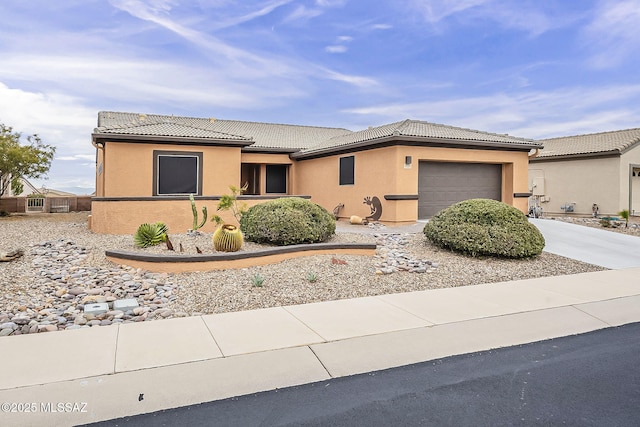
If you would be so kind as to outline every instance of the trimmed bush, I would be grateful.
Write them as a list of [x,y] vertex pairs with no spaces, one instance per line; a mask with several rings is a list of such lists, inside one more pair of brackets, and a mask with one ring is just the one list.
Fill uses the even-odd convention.
[[289,198],[281,198],[256,205],[248,209],[242,216],[240,220],[240,227],[246,240],[258,243],[268,243],[278,245],[287,245],[307,243],[316,243],[325,241],[335,233],[335,219],[327,210],[316,204],[301,198],[293,197]]
[[541,253],[545,245],[545,241],[541,233],[534,225],[530,223],[525,215],[517,209],[504,203],[487,199],[471,199],[453,205],[437,213],[425,226],[423,231],[428,240],[439,246],[475,256],[482,255],[488,255],[512,258],[520,258],[536,256]]

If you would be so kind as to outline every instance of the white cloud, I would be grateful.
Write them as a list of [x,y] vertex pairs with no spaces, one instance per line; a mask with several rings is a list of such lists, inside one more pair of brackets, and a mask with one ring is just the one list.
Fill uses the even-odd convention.
[[495,22],[498,26],[523,31],[535,37],[553,28],[564,26],[574,18],[564,16],[556,18],[552,12],[546,13],[543,9],[544,5],[537,1],[530,1],[520,0],[516,2],[508,0],[411,0],[412,9],[418,11],[426,22],[430,24],[432,30],[440,31],[446,26],[445,21],[454,17],[460,22],[467,25],[475,24],[480,20],[487,20]]
[[435,24],[445,19],[450,16],[484,4],[489,0],[414,0],[413,3],[414,7],[421,11],[425,20],[430,23]]
[[348,48],[346,46],[342,45],[331,45],[333,46],[329,46],[325,47],[325,51],[329,53],[343,53],[347,52]]
[[390,24],[375,24],[371,26],[372,29],[377,30],[386,30],[391,29],[394,27]]
[[[576,87],[543,92],[530,91],[511,94],[500,93],[483,96],[440,100],[436,99],[420,102],[387,104],[343,110],[343,112],[359,115],[378,117],[383,124],[407,118],[447,124],[499,133],[507,132],[513,135],[531,138],[539,138],[623,129],[637,126],[637,118],[640,114],[640,105],[629,103],[640,96],[640,85],[622,85],[599,88],[590,88]],[[621,109],[620,104],[631,105]]]
[[302,5],[300,5],[282,21],[285,23],[295,23],[299,24],[304,23],[310,19],[322,15],[323,11],[319,9],[310,9]]
[[635,58],[640,47],[640,32],[637,27],[640,20],[640,0],[608,0],[600,2],[599,6],[594,10],[592,22],[587,27],[585,31],[585,42],[590,49],[595,51],[590,63],[597,68],[610,68],[618,65],[631,58]]

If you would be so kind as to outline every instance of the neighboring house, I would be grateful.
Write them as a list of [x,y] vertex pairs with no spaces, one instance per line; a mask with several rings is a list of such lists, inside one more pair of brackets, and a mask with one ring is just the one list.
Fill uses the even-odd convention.
[[598,206],[600,215],[616,215],[620,211],[625,209],[636,215],[640,215],[640,128],[609,132],[547,139],[538,141],[544,146],[537,157],[529,159],[529,187],[536,198],[540,200],[544,212],[551,213],[572,212],[576,214],[592,214],[594,204]]
[[32,194],[39,194],[42,192],[39,190],[25,178],[21,176],[20,181],[23,187],[22,193],[18,194],[14,194],[11,187],[10,183],[10,179],[6,181],[8,182],[6,190],[2,196],[2,197],[6,198],[11,197],[25,197]]
[[[205,204],[213,212],[221,195],[229,193],[229,185],[248,187],[241,199],[249,205],[288,195],[307,196],[331,212],[335,209],[340,217],[359,216],[391,223],[401,223],[429,217],[448,205],[470,198],[481,197],[497,199],[526,211],[528,195],[527,176],[528,152],[542,145],[532,140],[412,120],[408,120],[355,132],[346,129],[113,112],[101,112],[91,140],[97,149],[96,194],[92,201],[91,227],[96,232],[122,234],[133,233],[142,222],[163,221],[175,232],[183,232],[190,227],[192,219],[188,195],[195,194],[199,212]],[[231,220],[230,213],[222,212],[225,220]],[[210,223],[205,229],[214,229]]]

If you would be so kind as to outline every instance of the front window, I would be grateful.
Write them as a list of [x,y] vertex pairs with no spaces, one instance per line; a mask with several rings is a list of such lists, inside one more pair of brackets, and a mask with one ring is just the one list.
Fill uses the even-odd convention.
[[266,193],[276,193],[287,194],[287,181],[288,165],[266,165]]
[[185,195],[187,194],[202,195],[202,153],[190,152],[178,152],[160,151],[156,150],[154,153],[154,184],[153,195]]
[[354,171],[355,161],[354,156],[350,156],[346,157],[341,157],[339,167],[339,185],[353,185],[355,180],[354,179]]

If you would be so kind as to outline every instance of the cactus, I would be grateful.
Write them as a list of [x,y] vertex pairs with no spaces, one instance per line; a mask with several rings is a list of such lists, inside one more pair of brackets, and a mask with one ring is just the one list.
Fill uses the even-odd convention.
[[243,236],[241,231],[235,226],[230,224],[226,224],[219,227],[213,234],[213,244],[216,251],[233,252],[238,251],[241,247],[243,243]]
[[156,245],[167,240],[167,227],[163,222],[159,222],[152,224],[146,223],[139,226],[133,237],[136,246],[144,248]]
[[195,200],[193,194],[190,194],[189,198],[190,198],[191,205],[193,216],[193,226],[192,231],[195,231],[203,227],[207,220],[207,208],[205,205],[202,209],[203,217],[202,221],[198,224],[198,212],[195,204]]

